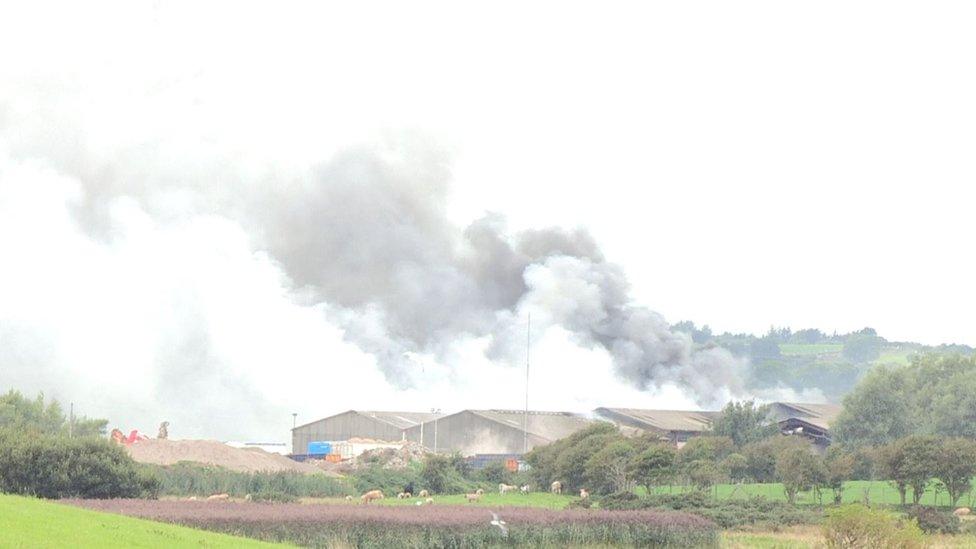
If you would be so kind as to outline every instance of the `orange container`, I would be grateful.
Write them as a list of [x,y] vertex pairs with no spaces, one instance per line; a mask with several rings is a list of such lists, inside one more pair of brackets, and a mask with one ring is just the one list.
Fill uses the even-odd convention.
[[341,462],[342,458],[340,454],[328,454],[325,458],[327,462],[336,463]]
[[517,472],[518,470],[518,460],[516,459],[511,459],[511,458],[506,460],[506,469],[509,471],[513,472]]

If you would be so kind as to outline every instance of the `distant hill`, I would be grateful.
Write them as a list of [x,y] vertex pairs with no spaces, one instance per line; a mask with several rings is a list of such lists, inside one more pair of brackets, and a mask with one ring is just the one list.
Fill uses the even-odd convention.
[[688,333],[699,347],[722,346],[738,357],[748,358],[752,366],[748,387],[759,389],[785,386],[800,391],[807,389],[820,389],[828,399],[837,400],[849,391],[866,372],[878,365],[907,365],[915,355],[934,353],[973,355],[976,349],[965,345],[949,345],[929,346],[918,343],[889,341],[870,328],[843,334],[827,334],[816,329],[793,330],[789,328],[772,328],[764,335],[722,333],[714,335],[707,325],[700,327],[686,320],[671,326],[674,330]]

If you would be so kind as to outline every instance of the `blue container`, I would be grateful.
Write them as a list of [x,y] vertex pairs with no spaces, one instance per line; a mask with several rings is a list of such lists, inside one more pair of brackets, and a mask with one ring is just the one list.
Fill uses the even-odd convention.
[[308,454],[313,455],[326,455],[331,453],[332,449],[332,442],[320,442],[308,442]]

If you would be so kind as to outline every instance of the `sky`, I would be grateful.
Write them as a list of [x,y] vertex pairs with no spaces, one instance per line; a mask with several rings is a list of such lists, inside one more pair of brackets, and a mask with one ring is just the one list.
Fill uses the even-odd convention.
[[[275,225],[258,222],[279,196],[299,196],[314,174],[357,146],[434,159],[437,171],[418,161],[390,161],[444,201],[433,222],[462,229],[490,212],[504,217],[505,234],[552,226],[585,230],[630,286],[625,300],[661,314],[667,321],[692,320],[720,331],[763,333],[772,325],[845,332],[871,326],[888,339],[976,345],[969,318],[976,305],[971,223],[976,173],[976,73],[972,72],[976,7],[966,2],[522,3],[324,3],[36,2],[0,6],[0,240],[6,257],[0,276],[0,389],[14,387],[77,402],[81,410],[149,431],[170,418],[174,436],[278,439],[293,410],[306,420],[351,407],[519,407],[523,397],[518,358],[497,359],[483,331],[460,332],[448,345],[421,345],[408,354],[417,366],[399,386],[350,327],[387,325],[334,295],[310,292],[275,243]],[[513,311],[522,314],[534,303],[547,311],[534,344],[538,408],[580,410],[607,404],[690,408],[698,404],[681,377],[642,387],[623,381],[617,352],[561,322],[542,285],[558,266],[546,261]],[[243,421],[228,410],[253,402]],[[286,377],[308,380],[299,390]]]

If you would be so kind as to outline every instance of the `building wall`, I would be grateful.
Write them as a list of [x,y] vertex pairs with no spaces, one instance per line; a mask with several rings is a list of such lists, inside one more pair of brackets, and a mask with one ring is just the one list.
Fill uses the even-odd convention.
[[403,437],[402,430],[394,426],[354,412],[346,412],[296,428],[292,434],[292,451],[296,454],[302,454],[307,453],[308,442],[317,441],[343,441],[352,438],[366,438],[387,441],[400,441]]
[[[510,427],[469,412],[461,412],[423,424],[423,437],[421,441],[421,426],[416,426],[406,430],[406,439],[419,442],[429,449],[435,449],[435,436],[437,453],[459,452],[467,456],[478,454],[523,454],[524,436],[522,430]],[[549,440],[530,434],[528,438],[528,448],[548,444]]]

